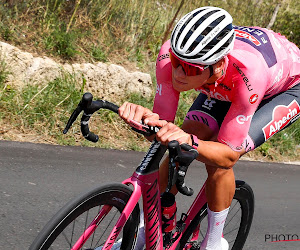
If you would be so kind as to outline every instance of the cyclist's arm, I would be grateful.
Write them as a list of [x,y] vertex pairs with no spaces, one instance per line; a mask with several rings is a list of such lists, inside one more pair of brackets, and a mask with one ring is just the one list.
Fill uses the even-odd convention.
[[166,41],[163,45],[161,49],[157,58],[156,65],[156,72],[157,88],[153,108],[153,112],[158,113],[161,119],[169,121],[174,121],[178,105],[179,97],[179,92],[173,88],[172,79],[172,69],[170,60],[169,55],[170,41]]
[[[224,168],[231,168],[238,159],[240,155],[239,153],[234,151],[228,146],[218,142],[206,141],[199,140],[198,145],[199,143],[197,150],[199,154],[197,160],[213,166]],[[162,142],[162,144],[166,145],[173,140],[177,140],[181,144],[186,143],[192,145],[191,135],[187,133],[174,124],[170,122],[163,120],[155,120],[157,121],[151,120],[153,121],[149,121],[149,125],[163,127],[157,132],[156,136],[157,140]]]

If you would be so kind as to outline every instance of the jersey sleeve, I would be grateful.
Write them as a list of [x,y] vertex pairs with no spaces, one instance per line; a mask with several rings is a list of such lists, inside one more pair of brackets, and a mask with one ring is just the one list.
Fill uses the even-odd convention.
[[[232,60],[231,70],[232,80],[235,87],[235,91],[233,96],[232,103],[228,111],[220,128],[218,136],[218,141],[231,147],[235,151],[241,151],[244,147],[243,143],[248,134],[252,118],[263,97],[267,87],[268,78],[264,72],[264,66],[259,63],[255,55],[248,55],[247,66],[236,60]],[[252,59],[254,63],[249,63]]]
[[156,72],[157,88],[154,102],[153,111],[159,115],[161,119],[169,121],[174,121],[178,105],[179,97],[179,92],[174,89],[172,83],[172,69],[170,60],[169,56],[170,40],[164,43],[159,53],[156,63]]

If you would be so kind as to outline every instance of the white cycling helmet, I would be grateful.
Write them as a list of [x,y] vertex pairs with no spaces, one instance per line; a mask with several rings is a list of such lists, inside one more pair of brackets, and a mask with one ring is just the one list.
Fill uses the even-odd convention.
[[229,53],[233,47],[235,33],[232,24],[233,19],[229,13],[223,9],[211,6],[198,8],[182,17],[176,25],[171,35],[171,49],[179,58],[187,62],[205,65],[211,65],[219,61]]

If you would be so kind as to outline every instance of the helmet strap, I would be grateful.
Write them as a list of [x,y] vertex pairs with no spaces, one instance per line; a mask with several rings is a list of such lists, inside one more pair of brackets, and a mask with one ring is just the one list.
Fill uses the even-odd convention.
[[214,72],[213,66],[211,65],[209,65],[210,74],[209,78],[213,76]]

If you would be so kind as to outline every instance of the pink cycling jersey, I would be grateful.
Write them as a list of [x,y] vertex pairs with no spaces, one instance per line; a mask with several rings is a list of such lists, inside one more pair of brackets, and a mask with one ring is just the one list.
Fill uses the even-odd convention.
[[[208,89],[200,88],[199,91],[215,99],[232,103],[228,112],[225,117],[221,126],[218,130],[218,141],[228,145],[234,150],[238,151],[242,149],[242,145],[248,133],[252,117],[261,101],[291,88],[300,83],[300,52],[298,47],[294,44],[288,41],[285,37],[270,30],[257,27],[247,27],[235,26],[236,37],[233,49],[225,59],[225,65],[226,73],[214,84],[209,85]],[[170,121],[174,121],[177,109],[179,98],[179,93],[173,88],[172,81],[172,69],[169,55],[170,41],[166,41],[163,45],[158,56],[156,68],[157,85],[157,89],[154,103],[153,112],[158,113],[161,119]]]

